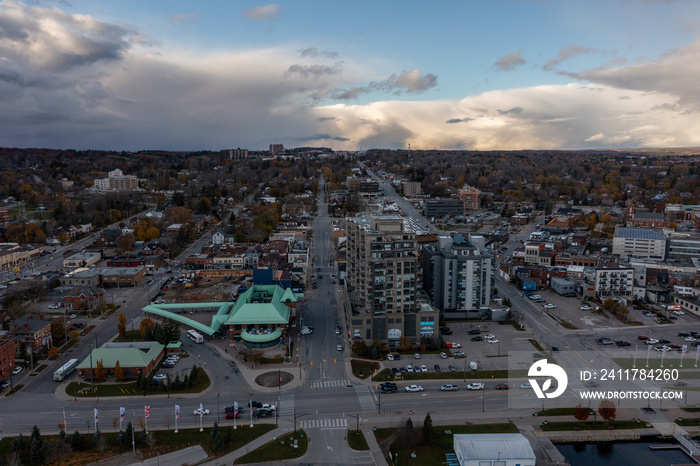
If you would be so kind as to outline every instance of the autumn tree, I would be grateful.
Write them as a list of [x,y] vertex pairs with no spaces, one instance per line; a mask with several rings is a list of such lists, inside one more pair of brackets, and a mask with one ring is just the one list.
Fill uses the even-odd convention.
[[116,361],[114,372],[115,377],[118,381],[124,377],[124,370],[120,365],[120,364],[119,360]]
[[118,320],[118,333],[120,337],[124,337],[125,336],[126,328],[126,318],[124,314],[120,313]]
[[584,407],[580,404],[578,404],[575,408],[574,416],[579,422],[579,424],[583,421],[587,420],[590,414],[588,408]]
[[140,332],[141,336],[145,339],[148,335],[152,335],[153,331],[155,327],[155,323],[149,318],[144,318],[141,322],[140,327]]
[[106,376],[106,371],[104,367],[103,360],[101,359],[96,362],[95,373],[95,377],[100,380],[105,378]]
[[130,252],[134,245],[136,241],[136,237],[131,233],[127,233],[119,236],[115,243],[120,253],[126,253]]
[[603,400],[599,405],[598,412],[602,419],[606,421],[614,421],[616,417],[616,408],[613,402],[609,400]]

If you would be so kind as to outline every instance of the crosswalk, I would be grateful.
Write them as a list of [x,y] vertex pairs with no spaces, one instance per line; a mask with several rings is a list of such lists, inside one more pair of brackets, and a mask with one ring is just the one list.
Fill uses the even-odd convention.
[[301,426],[305,429],[319,428],[322,429],[332,429],[347,428],[348,424],[347,418],[339,418],[335,419],[328,419],[306,420],[301,422]]
[[332,380],[322,381],[318,380],[312,381],[307,381],[302,385],[304,388],[315,389],[323,388],[344,387],[352,384],[348,378],[344,380]]
[[364,411],[372,411],[376,409],[375,401],[367,385],[356,385],[355,388],[361,407]]
[[280,400],[278,405],[279,417],[291,417],[294,415],[295,407],[295,400],[293,396],[289,397],[285,397]]

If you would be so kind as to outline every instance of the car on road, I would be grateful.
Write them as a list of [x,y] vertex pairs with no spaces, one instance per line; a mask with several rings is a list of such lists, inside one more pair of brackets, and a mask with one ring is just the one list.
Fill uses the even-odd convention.
[[619,341],[615,341],[615,344],[620,347],[629,346],[632,344],[628,341],[622,340],[617,340]]
[[687,338],[686,336],[684,340],[687,342],[693,342],[697,340],[693,337],[689,336]]
[[[644,341],[649,339],[649,337],[647,336],[641,335],[636,338],[639,340]],[[680,334],[679,336],[681,336]]]
[[653,338],[648,338],[645,343],[648,345],[652,345],[660,343],[659,342],[657,339]]
[[674,386],[687,386],[687,382],[679,380],[674,382]]
[[269,409],[261,409],[263,408],[256,410],[255,413],[256,417],[260,418],[261,417],[271,417],[274,415],[274,411]]
[[599,384],[597,382],[593,381],[590,381],[585,384],[585,385],[588,389],[589,388],[599,387]]
[[15,375],[19,374],[23,369],[22,366],[16,366],[15,369],[12,370],[12,374]]
[[582,310],[591,310],[593,309],[592,306],[587,305],[583,305],[579,308]]
[[601,337],[596,340],[599,345],[612,345],[613,343],[613,341],[609,339],[604,337]]
[[664,345],[663,346],[659,346],[654,348],[656,351],[661,352],[666,352],[671,350],[673,349],[668,346]]
[[423,391],[423,387],[420,385],[410,385],[406,387],[405,386],[405,391],[408,392],[421,392]]
[[453,357],[456,358],[462,358],[466,357],[466,354],[462,351],[458,351],[454,353],[453,352]]
[[496,338],[494,334],[488,334],[482,337],[485,338],[487,340],[491,339],[495,339]]
[[442,391],[457,391],[458,389],[457,385],[447,384],[446,385],[442,385],[440,389]]
[[676,310],[672,311],[674,314],[679,315],[684,315],[685,313],[683,311],[679,310]]
[[435,364],[434,367],[434,371],[437,372],[441,372],[441,367],[437,364]]
[[341,351],[342,353],[343,349],[343,346],[340,344],[338,344],[337,347],[337,351]]
[[466,386],[467,390],[484,390],[485,388],[485,384],[480,382],[473,382],[475,383],[471,383]]
[[228,411],[230,412],[226,412],[225,417],[227,419],[236,419],[240,417],[240,412],[238,411]]
[[397,392],[398,389],[396,383],[388,382],[384,383],[381,383],[379,387],[381,392],[384,393],[393,393]]
[[526,389],[531,388],[531,384],[528,382],[521,384],[520,387],[522,389]]
[[335,330],[335,334],[340,336],[341,330],[340,326],[336,326]]
[[210,410],[205,408],[205,409],[202,410],[201,408],[196,408],[193,412],[194,415],[206,415],[210,414]]
[[687,332],[678,332],[678,336],[681,337],[687,337],[691,335]]
[[447,357],[448,357],[446,353],[442,352],[441,351],[440,356],[443,359],[447,359]]
[[254,408],[260,408],[262,407],[262,403],[257,401],[250,401],[248,404],[249,407]]
[[0,386],[0,390],[4,390],[11,385],[11,382],[9,381],[3,381],[1,385]]
[[261,409],[268,409],[274,411],[276,410],[276,405],[272,404],[270,404],[264,403],[263,405],[262,403]]
[[659,343],[662,344],[666,344],[671,343],[671,341],[667,339],[659,339]]
[[500,340],[496,339],[490,339],[486,341],[490,344],[495,344],[500,342]]
[[509,385],[506,383],[500,383],[496,385],[496,389],[499,390],[507,390],[509,389]]
[[472,337],[471,340],[472,341],[478,342],[479,341],[483,341],[483,337],[481,336],[474,336],[476,337]]
[[308,335],[312,333],[314,331],[309,327],[305,326],[301,328],[300,334],[303,335]]
[[[232,412],[236,411],[235,405],[231,405],[224,408],[224,412],[229,413],[227,412]],[[239,406],[238,409],[239,412],[243,412],[243,408]]]

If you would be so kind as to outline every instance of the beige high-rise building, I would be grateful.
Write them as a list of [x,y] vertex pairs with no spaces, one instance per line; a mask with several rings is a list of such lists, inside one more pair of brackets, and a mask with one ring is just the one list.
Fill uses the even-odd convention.
[[405,226],[404,218],[398,215],[380,215],[372,214],[347,219],[347,270],[349,297],[353,309],[351,323],[353,340],[363,339],[369,342],[379,339],[393,347],[398,346],[401,339],[407,339],[413,344],[419,343],[422,337],[433,337],[438,323],[438,313],[436,309],[418,299],[417,270],[418,255],[415,232]]
[[283,154],[285,149],[284,148],[283,144],[270,144],[269,147],[269,151],[272,155],[276,155]]
[[410,198],[414,198],[421,194],[421,183],[419,182],[403,181],[403,192],[405,197]]

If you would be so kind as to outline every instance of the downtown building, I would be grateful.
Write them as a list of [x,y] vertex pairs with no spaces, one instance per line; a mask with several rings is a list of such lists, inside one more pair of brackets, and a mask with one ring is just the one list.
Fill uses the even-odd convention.
[[424,245],[422,252],[423,288],[437,308],[443,311],[445,317],[474,318],[488,318],[495,280],[495,266],[494,257],[485,250],[485,238],[481,236],[470,236],[469,241],[459,234],[454,237],[439,237],[437,245]]
[[410,221],[399,215],[360,214],[360,216],[347,219],[347,277],[348,295],[352,309],[351,326],[353,340],[364,340],[371,344],[376,338],[388,344],[390,348],[405,344],[419,344],[422,338],[433,338],[436,334],[439,314],[437,309],[418,296],[417,275],[418,262],[416,232]]

